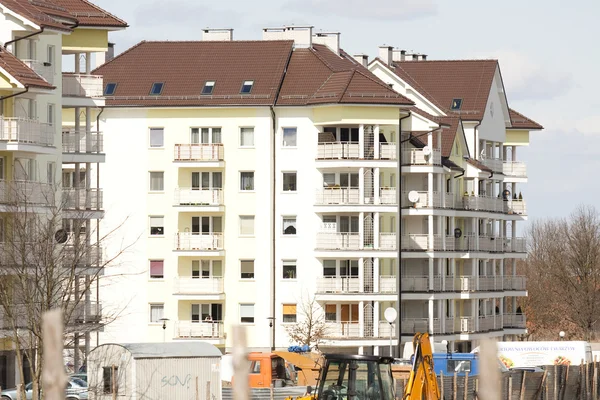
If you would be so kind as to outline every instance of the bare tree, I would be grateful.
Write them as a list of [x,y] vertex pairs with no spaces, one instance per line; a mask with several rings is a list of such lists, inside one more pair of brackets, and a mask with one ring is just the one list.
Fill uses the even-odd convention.
[[[28,376],[33,384],[33,400],[39,400],[43,361],[42,313],[54,309],[60,309],[64,318],[64,338],[66,347],[110,321],[111,317],[103,315],[94,291],[104,268],[114,264],[117,258],[129,246],[125,246],[110,257],[102,253],[102,243],[115,234],[118,227],[100,238],[91,228],[92,210],[86,208],[77,197],[75,206],[69,196],[60,196],[60,188],[31,182],[17,184],[0,188],[1,201],[8,211],[0,222],[0,231],[3,237],[0,252],[0,320],[2,331],[13,341],[16,354],[17,369],[22,381]],[[63,220],[73,221],[69,229],[63,229]],[[21,399],[26,397],[21,385]]]
[[291,343],[302,345],[307,345],[310,347],[317,346],[327,333],[327,329],[324,312],[314,296],[303,296],[297,310],[298,319],[296,323],[286,326],[286,331],[290,338]]
[[534,222],[529,231],[529,246],[528,257],[524,263],[525,273],[528,277],[528,286],[529,298],[522,300],[530,322],[529,326],[540,339],[556,339],[558,332],[562,330],[568,333],[570,338],[593,339],[600,313],[600,213],[592,206],[580,206],[566,219],[559,219]]

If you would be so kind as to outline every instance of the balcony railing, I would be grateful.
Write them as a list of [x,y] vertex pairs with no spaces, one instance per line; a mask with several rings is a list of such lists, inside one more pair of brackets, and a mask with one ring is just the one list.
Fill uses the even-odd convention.
[[394,143],[380,143],[380,159],[387,160],[397,160],[396,144]]
[[504,161],[502,170],[504,175],[509,176],[516,177],[520,177],[524,178],[527,177],[527,170],[525,162],[508,161]]
[[327,277],[317,278],[317,293],[358,293],[360,288],[360,282],[358,277],[353,277],[349,276],[347,277]]
[[359,142],[325,142],[323,143],[318,143],[317,152],[317,159],[358,159],[360,154]]
[[357,187],[326,187],[328,188],[317,189],[315,204],[321,205],[334,204],[354,204],[352,205],[360,204],[360,189]]
[[430,208],[434,207],[437,208],[442,207],[442,193],[435,191],[433,193],[430,197],[428,191],[414,191],[419,194],[418,201],[414,203],[408,200],[408,193],[406,190],[403,194],[402,206],[405,207],[409,206],[416,208]]
[[86,304],[85,300],[80,302],[80,303],[76,305],[74,311],[73,309],[72,318],[74,322],[99,322],[102,317],[102,307],[101,303],[97,302],[91,302]]
[[435,318],[433,320],[433,332],[429,327],[429,322],[428,318],[403,318],[401,328],[403,334],[413,334],[419,332],[428,332],[431,334],[437,334],[442,333],[442,329],[441,324],[439,319]]
[[63,188],[63,204],[65,209],[70,210],[76,209],[87,210],[101,210],[103,207],[103,194],[102,189],[90,189],[86,190],[85,188],[78,189],[70,188]]
[[82,130],[79,131],[75,130],[64,130],[63,128],[62,135],[63,153],[103,153],[103,136],[101,132],[86,132]]
[[92,245],[85,245],[85,243],[75,244],[69,243],[71,244],[65,244],[62,251],[62,258],[66,267],[74,266],[84,266],[86,267],[103,266],[103,254],[104,248],[96,244]]
[[357,322],[326,322],[325,327],[325,337],[330,338],[357,338],[364,337],[360,324]]
[[402,165],[441,165],[441,153],[439,149],[428,149],[429,153],[423,149],[410,149],[406,150],[403,150],[403,154]]
[[503,285],[504,281],[501,276],[481,276],[477,279],[479,279],[479,291],[499,291],[503,290]]
[[27,204],[34,204],[47,205],[51,206],[55,205],[54,198],[54,186],[50,184],[28,181],[10,181],[0,180],[0,204],[8,204],[12,205]]
[[187,233],[179,233],[175,234],[175,250],[202,251],[206,251],[223,250],[223,233]]
[[485,158],[480,160],[483,164],[495,172],[502,172],[503,170],[503,160],[496,158]]
[[174,284],[174,293],[177,294],[220,294],[224,292],[223,277],[202,278],[182,277],[176,277]]
[[526,327],[526,320],[525,315],[521,314],[504,314],[503,317],[503,327],[506,328],[518,328],[525,329]]
[[526,284],[527,280],[526,276],[505,276],[504,278],[504,282],[503,286],[504,290],[517,290],[521,291],[526,290]]
[[466,210],[485,211],[498,212],[507,213],[507,208],[506,202],[502,198],[492,197],[481,195],[476,196],[463,196],[462,207],[460,203],[457,203],[457,208],[461,208]]
[[180,320],[175,322],[175,338],[180,339],[202,338],[207,339],[220,339],[224,338],[224,326],[222,322],[216,321],[198,321]]
[[478,237],[472,234],[465,234],[458,239],[453,236],[433,235],[433,243],[430,243],[428,234],[412,234],[404,235],[401,240],[402,251],[456,251],[467,252],[471,251],[494,252],[517,253],[526,253],[526,243],[525,238],[513,238],[491,237],[482,236]]
[[383,204],[388,204],[393,205],[397,204],[397,192],[395,187],[383,187],[381,188],[380,189],[380,203]]
[[26,144],[30,144],[42,146],[54,146],[54,135],[55,131],[53,126],[47,123],[43,123],[36,120],[18,117],[0,117],[0,141],[14,142]]
[[202,206],[216,206],[223,205],[223,193],[222,189],[184,188],[185,187],[175,188],[175,193],[174,204],[177,205]]
[[397,237],[395,232],[383,232],[379,234],[379,249],[384,250],[395,250],[397,247]]
[[79,74],[63,73],[63,96],[68,96],[92,98],[103,96],[103,77],[96,75]]
[[222,161],[224,158],[224,151],[223,144],[175,144],[174,153],[174,161]]
[[382,293],[397,293],[397,277],[392,275],[386,276],[383,275],[379,277],[379,292]]
[[43,62],[36,60],[29,60],[25,59],[21,61],[23,61],[27,66],[33,70],[51,84],[53,84],[54,80],[54,74],[55,72],[54,67],[51,63],[47,62]]
[[360,237],[358,232],[317,232],[317,248],[320,249],[343,250],[358,250],[362,248],[360,241]]
[[511,201],[507,201],[508,213],[509,214],[527,215],[526,202],[522,200],[509,200]]
[[426,276],[402,276],[402,292],[427,292],[429,289],[429,278]]
[[478,331],[486,331],[499,330],[503,329],[503,325],[502,316],[497,315],[495,316],[478,316],[479,324]]

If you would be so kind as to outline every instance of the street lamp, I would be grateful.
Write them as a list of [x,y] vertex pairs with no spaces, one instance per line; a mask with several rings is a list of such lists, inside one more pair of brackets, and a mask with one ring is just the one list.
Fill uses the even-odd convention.
[[170,320],[169,319],[164,317],[158,320],[163,322],[162,328],[163,330],[163,342],[165,342],[166,334],[166,322]]
[[561,341],[565,339],[564,338],[566,334],[564,331],[560,331],[559,333],[559,337]]
[[397,317],[397,313],[396,309],[392,307],[389,307],[385,310],[384,314],[385,320],[389,323],[390,327],[390,340],[389,351],[390,357],[393,357],[392,348],[392,344],[393,330],[392,325],[396,319]]

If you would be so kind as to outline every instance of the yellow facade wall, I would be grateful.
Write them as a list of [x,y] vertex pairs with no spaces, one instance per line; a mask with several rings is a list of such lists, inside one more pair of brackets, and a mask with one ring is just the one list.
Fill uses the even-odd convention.
[[335,106],[333,107],[315,107],[313,113],[313,120],[315,125],[352,124],[352,125],[363,124],[398,125],[399,119],[399,107],[383,107],[349,106]]
[[[75,108],[62,108],[62,127],[74,127],[75,123]],[[95,127],[96,125],[96,119],[101,110],[97,108],[91,108],[91,116],[92,126]],[[86,118],[85,108],[82,107],[80,110],[80,117],[81,125],[84,126]]]
[[69,51],[77,51],[104,52],[108,50],[108,31],[99,29],[77,29],[69,35],[64,35],[63,40],[62,49]]
[[529,131],[525,130],[507,130],[506,135],[506,141],[503,146],[529,146]]

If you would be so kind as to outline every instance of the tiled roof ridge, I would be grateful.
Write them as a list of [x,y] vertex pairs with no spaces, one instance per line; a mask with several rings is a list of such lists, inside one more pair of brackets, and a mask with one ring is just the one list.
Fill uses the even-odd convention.
[[224,41],[210,40],[142,40],[142,42],[150,44],[181,43],[189,44],[190,43],[228,43],[226,44],[233,43],[258,43],[281,42],[293,42],[293,40],[262,40],[258,39],[240,40],[234,40],[228,41],[222,40]]
[[395,63],[425,63],[448,62],[498,62],[498,59],[490,58],[487,58],[483,59],[432,59],[413,61],[392,61]]
[[[443,106],[428,92],[420,85],[416,79],[409,74],[406,70],[401,67],[399,63],[397,64],[393,62],[392,65],[388,65],[379,59],[382,64],[389,68],[393,72],[395,73],[395,68],[401,69],[406,76],[410,78],[411,82],[407,82],[415,88],[418,92],[422,94],[432,103],[442,111],[447,112],[448,108]],[[401,79],[403,77],[398,77]]]
[[147,41],[143,40],[124,51],[98,67],[91,71],[92,74],[102,68],[112,63],[116,60],[119,59],[126,54],[130,53],[130,52],[144,44],[148,43]]
[[[127,27],[129,26],[128,23],[115,15],[107,11],[95,4],[87,0],[79,0],[81,1],[88,4],[89,5],[103,13],[107,15],[122,23]],[[72,15],[73,13],[69,11]],[[75,18],[77,18],[76,15]]]
[[[512,112],[516,114],[521,117],[528,122],[538,125],[542,128],[544,127],[541,124],[534,120],[520,113],[512,108],[509,108],[509,112]],[[512,123],[512,119],[511,117],[511,121]]]
[[344,72],[342,71],[337,71],[330,63],[325,60],[323,56],[320,55],[318,51],[316,51],[315,46],[321,47],[325,47],[328,51],[329,49],[326,45],[313,44],[311,48],[309,49],[321,62],[333,72]]

